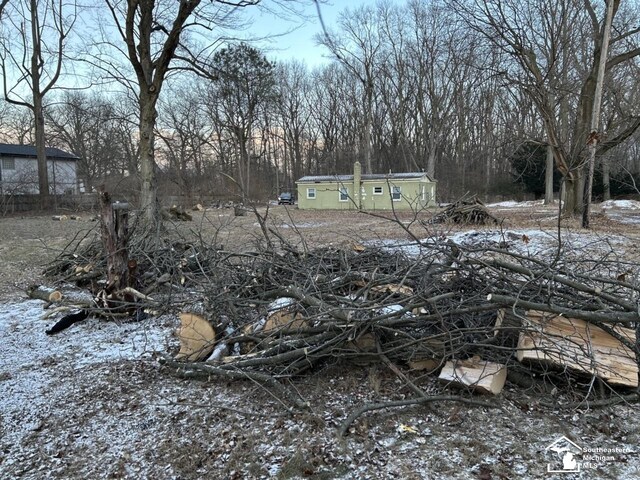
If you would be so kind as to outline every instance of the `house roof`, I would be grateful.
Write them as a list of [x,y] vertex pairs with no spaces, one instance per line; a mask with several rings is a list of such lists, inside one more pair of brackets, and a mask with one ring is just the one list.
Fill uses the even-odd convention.
[[[36,157],[36,147],[31,145],[20,145],[0,143],[0,156],[27,157]],[[51,147],[46,147],[45,151],[47,158],[53,158],[69,160],[78,160],[77,156],[59,149]]]
[[[432,181],[425,172],[410,172],[406,173],[371,174],[361,174],[361,180],[387,180],[416,179],[426,177],[431,181]],[[320,182],[352,182],[354,176],[352,175],[329,175],[305,176],[299,179],[296,183],[304,183],[311,182],[315,183]]]

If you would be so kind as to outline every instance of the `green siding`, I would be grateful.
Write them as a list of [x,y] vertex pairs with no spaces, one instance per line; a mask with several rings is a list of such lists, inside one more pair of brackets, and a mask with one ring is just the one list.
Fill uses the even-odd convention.
[[[421,179],[363,180],[361,184],[361,204],[363,210],[392,210],[392,204],[394,210],[418,210],[425,207],[435,206],[435,183],[425,177]],[[298,191],[298,208],[303,209],[338,209],[357,210],[353,197],[353,182],[322,181],[320,182],[301,182],[297,183]],[[340,201],[340,188],[346,188],[349,195],[349,201]],[[391,197],[391,192],[395,186],[400,189],[400,198],[394,202]],[[315,198],[308,198],[308,189],[315,189]],[[374,194],[375,187],[382,188],[382,194]]]

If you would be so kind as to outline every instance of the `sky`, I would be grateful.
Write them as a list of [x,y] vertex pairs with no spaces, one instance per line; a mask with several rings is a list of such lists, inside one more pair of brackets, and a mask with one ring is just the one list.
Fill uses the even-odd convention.
[[[276,35],[275,37],[264,41],[262,45],[268,58],[278,61],[285,61],[293,59],[302,60],[311,68],[331,62],[331,58],[328,51],[325,47],[316,45],[314,38],[316,34],[321,33],[322,29],[315,5],[308,5],[303,11],[308,20],[296,19],[284,19],[266,15],[256,18],[255,22],[250,31],[251,35],[261,36]],[[347,8],[352,9],[366,5],[375,6],[378,0],[329,0],[319,6],[325,26],[330,30],[334,29],[340,13]],[[392,0],[390,3],[403,4],[406,0]],[[283,34],[290,30],[294,31]]]

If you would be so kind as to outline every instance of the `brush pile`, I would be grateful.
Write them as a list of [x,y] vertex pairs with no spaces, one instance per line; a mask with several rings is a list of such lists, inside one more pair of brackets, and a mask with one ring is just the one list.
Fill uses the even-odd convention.
[[[271,237],[264,248],[242,253],[226,251],[210,245],[167,240],[153,244],[134,235],[129,243],[129,257],[136,259],[136,274],[130,281],[131,305],[137,313],[181,313],[183,347],[177,359],[166,356],[163,362],[181,376],[207,378],[218,376],[254,379],[300,408],[305,406],[300,397],[283,386],[283,380],[299,376],[328,361],[379,362],[398,368],[426,371],[460,386],[499,393],[501,376],[528,387],[541,378],[546,385],[566,385],[569,377],[588,388],[596,377],[612,385],[638,387],[636,328],[640,319],[638,305],[640,286],[628,278],[638,278],[638,265],[609,262],[606,258],[590,260],[566,254],[561,262],[529,257],[489,245],[471,249],[443,239],[433,238],[403,246],[354,245],[346,248],[299,249],[280,237]],[[61,256],[48,272],[89,289],[99,289],[104,280],[104,255],[94,241]],[[418,396],[421,389],[408,380]]]
[[464,198],[455,202],[447,207],[441,212],[433,217],[428,223],[449,223],[467,225],[494,225],[499,223],[499,220],[488,211],[483,202],[475,197],[470,198]]

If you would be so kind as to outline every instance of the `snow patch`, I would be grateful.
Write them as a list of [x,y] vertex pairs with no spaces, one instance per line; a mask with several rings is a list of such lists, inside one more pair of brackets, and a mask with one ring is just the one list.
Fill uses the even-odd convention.
[[[37,300],[28,300],[17,303],[0,304],[0,333],[3,343],[0,353],[0,410],[2,414],[2,427],[5,437],[16,441],[33,431],[38,430],[48,412],[57,407],[51,401],[50,392],[60,390],[61,377],[70,371],[79,371],[92,364],[108,365],[113,361],[149,358],[154,351],[167,351],[167,338],[175,325],[167,319],[153,318],[131,323],[119,323],[93,319],[89,319],[53,336],[46,336],[45,331],[53,320],[41,321],[43,301]],[[73,390],[74,384],[64,387]]]
[[290,297],[282,297],[275,300],[268,305],[267,310],[270,312],[278,311],[289,307],[295,304],[296,300]]
[[630,200],[609,200],[601,203],[600,205],[603,210],[615,209],[636,210],[640,210],[640,201]]
[[514,201],[504,201],[485,205],[488,207],[491,208],[529,208],[535,206],[540,206],[544,205],[544,200],[536,200],[534,201],[524,201],[520,202]]

